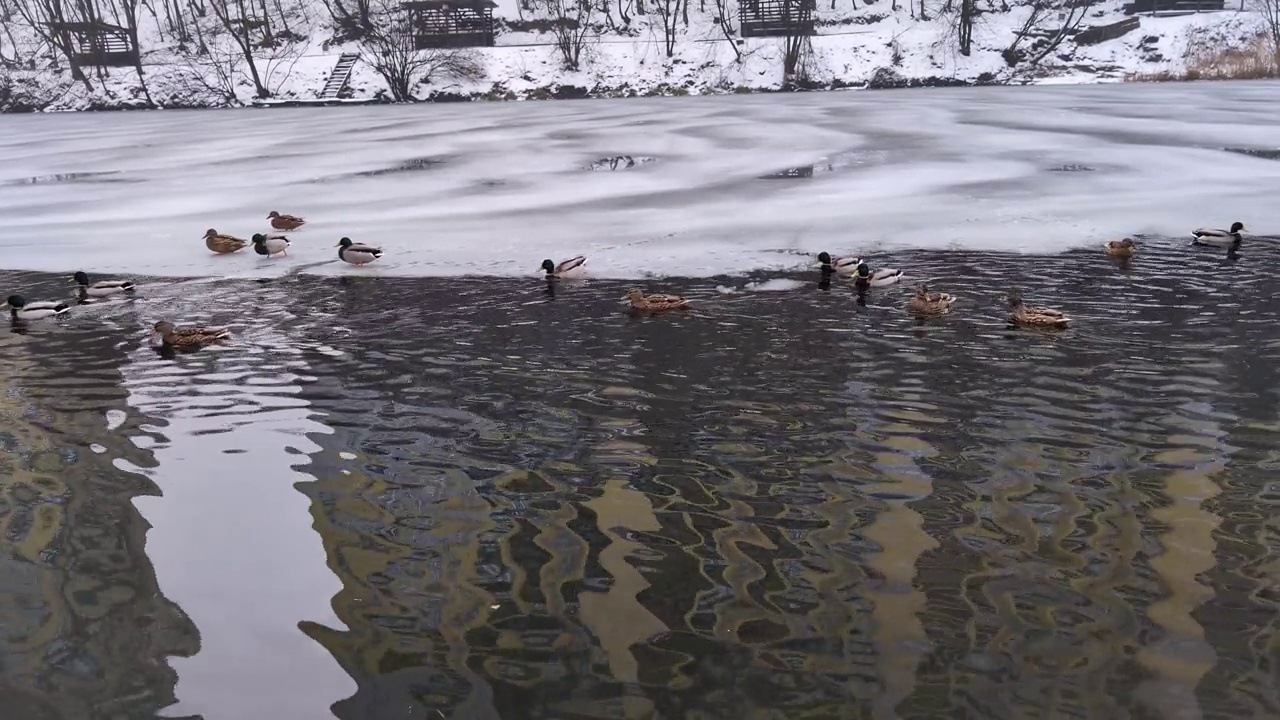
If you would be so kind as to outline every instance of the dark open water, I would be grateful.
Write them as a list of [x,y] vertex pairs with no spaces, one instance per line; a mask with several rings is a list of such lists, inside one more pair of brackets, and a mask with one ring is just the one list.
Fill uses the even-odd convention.
[[[1126,271],[1094,251],[1050,257],[904,252],[891,260],[961,298],[952,317],[918,326],[901,312],[908,287],[877,291],[860,308],[847,284],[776,292],[715,293],[742,278],[640,284],[695,296],[698,309],[683,316],[630,319],[617,300],[630,283],[592,281],[547,300],[538,281],[285,278],[277,281],[147,282],[137,297],[0,337],[0,590],[0,704],[21,718],[151,718],[190,682],[205,717],[251,717],[228,710],[246,688],[208,680],[255,662],[305,668],[289,648],[312,648],[354,680],[354,696],[295,670],[283,695],[314,694],[340,718],[1259,718],[1279,716],[1277,613],[1280,311],[1274,280],[1280,248],[1257,242],[1235,261],[1154,238]],[[332,607],[340,623],[284,623],[243,656],[218,650],[220,640],[280,609],[279,595],[294,579],[258,571],[257,557],[293,557],[297,546],[321,548],[341,591],[311,598]],[[229,324],[239,335],[230,347],[165,360],[146,346],[145,330],[159,317]],[[1012,286],[1079,319],[1061,335],[1009,329],[994,298]],[[65,279],[3,272],[0,284],[38,298],[66,292]],[[192,591],[207,577],[218,597]],[[295,498],[311,515],[281,510]]]

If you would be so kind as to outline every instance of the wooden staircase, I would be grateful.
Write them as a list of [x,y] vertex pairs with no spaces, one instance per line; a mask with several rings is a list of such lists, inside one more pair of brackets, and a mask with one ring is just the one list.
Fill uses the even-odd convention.
[[341,92],[347,85],[355,65],[359,58],[358,54],[343,53],[339,58],[326,83],[319,95],[320,99],[338,99]]

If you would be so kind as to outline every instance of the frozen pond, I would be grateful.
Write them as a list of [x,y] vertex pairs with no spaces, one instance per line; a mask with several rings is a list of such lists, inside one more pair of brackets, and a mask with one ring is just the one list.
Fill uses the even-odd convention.
[[[66,317],[0,331],[0,716],[17,720],[440,720],[860,718],[1280,718],[1275,692],[1277,447],[1280,443],[1279,243],[1248,240],[1238,254],[1189,246],[1187,229],[1237,220],[1275,236],[1280,83],[1207,85],[963,90],[388,108],[0,117],[0,286],[34,299],[70,297],[67,270],[131,273],[136,294],[74,306]],[[208,256],[199,237],[207,227],[249,236],[273,209],[311,217],[288,259]],[[811,252],[866,252],[908,271],[909,282],[856,296],[848,280],[820,283]],[[177,357],[147,346],[147,330],[160,318],[231,328],[228,345]],[[1004,295],[1014,287],[1076,319],[1064,334],[1009,328]],[[691,298],[686,314],[629,317],[618,299],[644,273],[682,275],[642,284]],[[532,276],[541,258],[587,252],[597,278],[547,287]],[[958,296],[951,316],[917,322],[902,307],[919,279]],[[339,235],[387,245],[387,261],[359,271],[332,261]],[[1120,233],[1140,234],[1137,258],[1113,263],[1096,244]]]
[[[586,253],[597,276],[634,277],[649,274],[694,276],[799,267],[820,249],[841,253],[908,247],[1056,252],[1132,232],[1179,237],[1195,226],[1243,221],[1256,233],[1280,231],[1274,201],[1280,186],[1280,83],[1240,83],[969,89],[600,101],[0,117],[0,246],[9,269],[127,271],[166,276],[242,276],[347,271],[333,260],[333,244],[343,235],[384,245],[390,253],[371,275],[529,275],[542,258]],[[252,255],[212,258],[199,240],[207,228],[244,236],[266,229],[265,214],[273,209],[310,218],[290,260],[264,261]]]

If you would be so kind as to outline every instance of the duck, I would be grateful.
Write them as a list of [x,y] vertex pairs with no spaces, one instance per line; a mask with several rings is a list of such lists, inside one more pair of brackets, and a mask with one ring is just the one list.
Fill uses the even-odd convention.
[[547,279],[571,279],[581,277],[585,272],[586,256],[577,256],[557,264],[548,258],[543,261],[540,268],[545,271]]
[[828,252],[824,251],[818,254],[818,259],[823,269],[833,271],[840,276],[849,276],[854,274],[860,261],[858,258],[833,258]]
[[887,268],[883,268],[872,271],[866,262],[858,258],[856,268],[857,275],[855,282],[861,287],[879,287],[892,285],[898,282],[904,274],[902,270]]
[[1054,328],[1066,328],[1071,320],[1059,311],[1049,308],[1029,306],[1025,304],[1020,293],[1016,291],[1009,295],[1009,304],[1011,311],[1011,320],[1017,324],[1032,326]]
[[78,286],[79,291],[82,296],[97,297],[104,297],[124,292],[132,292],[135,288],[134,282],[125,280],[106,280],[90,283],[88,275],[82,271],[77,271],[73,276],[73,280]]
[[60,316],[68,312],[70,307],[66,302],[58,301],[43,301],[27,302],[21,295],[12,295],[7,298],[6,302],[0,309],[10,309],[11,319],[20,321],[38,320],[43,318]]
[[1117,258],[1128,259],[1137,253],[1137,247],[1135,241],[1127,237],[1120,240],[1116,240],[1106,241],[1103,245],[1104,253],[1109,256]]
[[1232,224],[1229,230],[1209,228],[1199,228],[1192,231],[1193,244],[1235,248],[1241,244],[1242,240],[1241,232],[1245,230],[1243,223],[1237,221]]
[[260,255],[269,257],[273,255],[283,254],[287,257],[287,251],[290,245],[290,241],[285,236],[279,235],[275,235],[253,234],[252,239],[255,252]]
[[681,309],[686,309],[689,305],[689,301],[681,296],[662,294],[655,294],[645,295],[640,289],[631,289],[622,300],[628,301],[633,310],[649,312],[658,312]]
[[180,328],[167,321],[159,321],[153,326],[152,337],[158,336],[163,346],[178,349],[197,349],[220,341],[228,338],[232,335],[228,330],[220,328],[192,327]]
[[367,245],[354,243],[349,237],[342,237],[338,245],[338,255],[340,259],[348,263],[359,266],[370,263],[380,258],[383,253],[382,249]]
[[216,230],[211,228],[205,234],[206,245],[209,250],[218,254],[228,254],[236,252],[247,246],[249,242],[240,238],[228,235],[218,233]]
[[952,295],[944,293],[931,293],[926,285],[921,285],[907,303],[907,309],[909,313],[924,315],[939,315],[948,313],[954,300]]
[[267,219],[269,219],[273,228],[279,230],[294,230],[299,228],[306,223],[305,219],[301,217],[287,214],[281,214],[273,210],[268,214]]

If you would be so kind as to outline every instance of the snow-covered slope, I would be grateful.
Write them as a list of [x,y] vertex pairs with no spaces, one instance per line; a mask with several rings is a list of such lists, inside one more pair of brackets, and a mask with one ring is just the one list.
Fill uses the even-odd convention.
[[[978,2],[985,10],[974,24],[972,53],[962,56],[955,38],[955,3],[933,2],[928,20],[918,18],[918,3],[905,2],[894,9],[888,0],[855,5],[851,0],[819,0],[816,13],[818,28],[805,80],[814,87],[858,87],[870,82],[939,84],[1115,81],[1130,75],[1181,71],[1196,39],[1208,37],[1227,48],[1259,34],[1261,18],[1253,12],[1217,12],[1164,18],[1140,17],[1141,27],[1117,39],[1079,48],[1069,39],[1034,68],[1023,63],[1011,68],[1002,55],[1032,10],[1016,2],[997,12],[995,2]],[[673,58],[666,57],[661,27],[651,1],[649,14],[634,14],[626,27],[603,23],[589,40],[581,70],[566,71],[548,33],[501,31],[497,47],[475,50],[485,70],[482,78],[466,81],[438,80],[418,89],[418,97],[507,99],[594,96],[678,95],[772,90],[784,87],[781,38],[727,38],[715,19],[715,2],[691,4],[689,26],[679,25]],[[10,108],[72,109],[144,106],[146,102],[133,68],[112,68],[106,78],[94,78],[92,91],[36,62],[37,69],[7,71]],[[307,38],[290,58],[273,68],[269,84],[276,101],[315,101],[341,53],[360,51],[355,43],[332,43],[333,30],[321,0],[302,0],[295,28]],[[229,101],[193,90],[190,64],[152,17],[142,18],[143,67],[153,102],[166,107],[217,106]],[[384,97],[387,87],[368,62],[359,62],[352,77],[349,96],[356,101]],[[1106,0],[1090,9],[1081,29],[1124,20],[1121,0]],[[495,14],[502,20],[530,19],[536,12],[519,8],[517,0],[502,0]],[[245,81],[237,89],[237,103],[254,102],[254,88]],[[25,35],[21,22],[11,17],[7,28],[20,39]],[[27,31],[19,50],[34,54],[37,47]],[[7,72],[0,70],[0,109],[5,106],[3,83]],[[1049,14],[1040,26],[1050,30],[1058,16]]]

